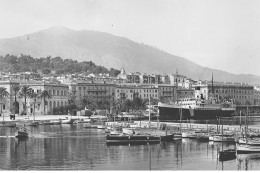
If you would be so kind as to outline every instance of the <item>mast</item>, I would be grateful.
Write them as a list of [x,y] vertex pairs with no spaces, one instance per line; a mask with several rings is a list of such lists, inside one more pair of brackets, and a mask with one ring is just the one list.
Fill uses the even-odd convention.
[[150,116],[151,118],[150,106],[151,106],[150,103],[150,94],[149,97],[149,128],[150,126],[150,118],[151,120]]

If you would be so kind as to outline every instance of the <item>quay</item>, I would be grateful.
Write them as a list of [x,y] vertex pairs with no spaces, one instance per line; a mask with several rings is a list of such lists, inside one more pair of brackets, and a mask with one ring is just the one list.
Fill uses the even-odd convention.
[[[53,121],[58,120],[75,119],[88,119],[88,117],[84,116],[79,116],[63,115],[39,115],[35,116],[35,121],[44,122],[44,121],[53,120]],[[32,116],[16,116],[15,119],[10,119],[10,116],[4,115],[0,116],[0,127],[3,124],[11,124],[18,123],[23,121],[25,122],[29,121],[33,121],[34,119],[34,117]],[[4,116],[4,118],[2,117]]]

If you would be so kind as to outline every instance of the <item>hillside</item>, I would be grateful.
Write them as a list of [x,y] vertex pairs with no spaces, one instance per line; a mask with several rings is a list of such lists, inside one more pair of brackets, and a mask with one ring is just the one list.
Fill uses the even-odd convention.
[[79,61],[92,61],[96,64],[110,68],[121,69],[123,66],[127,72],[134,72],[138,71],[144,73],[158,73],[162,74],[167,73],[175,73],[177,68],[180,74],[183,74],[193,79],[210,80],[213,72],[214,74],[214,79],[218,81],[245,82],[252,84],[260,83],[260,77],[253,75],[237,75],[230,73],[201,66],[187,59],[172,55],[168,53],[147,45],[137,43],[128,39],[101,32],[85,30],[77,31],[62,27],[55,27],[18,37],[4,39],[0,39],[0,55],[4,55],[8,54],[15,55],[21,55],[19,54],[30,55],[36,58],[49,56],[54,57],[58,56],[64,59],[69,58]]

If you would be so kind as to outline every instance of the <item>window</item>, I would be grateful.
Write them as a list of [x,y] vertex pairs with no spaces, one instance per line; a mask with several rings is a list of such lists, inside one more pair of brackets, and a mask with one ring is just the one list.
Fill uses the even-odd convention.
[[79,87],[79,90],[81,90],[81,87]]
[[5,110],[5,104],[3,104],[3,110]]

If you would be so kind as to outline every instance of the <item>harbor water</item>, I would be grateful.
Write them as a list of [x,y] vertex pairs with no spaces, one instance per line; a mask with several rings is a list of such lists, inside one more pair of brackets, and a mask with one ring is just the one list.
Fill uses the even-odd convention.
[[[260,170],[260,154],[246,155],[240,155],[235,159],[227,161],[219,161],[218,156],[218,152],[222,147],[222,143],[210,142],[201,142],[194,139],[177,139],[171,142],[162,142],[158,144],[136,145],[127,145],[109,146],[106,144],[105,131],[100,129],[85,129],[82,124],[70,125],[66,123],[61,125],[42,125],[35,127],[28,127],[31,134],[27,140],[17,140],[13,135],[15,128],[5,127],[1,127],[0,132],[0,169],[3,170]],[[223,143],[223,148],[231,148],[235,145],[231,143]]]

